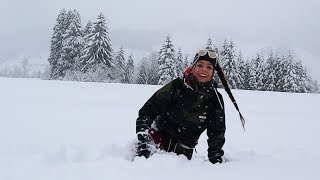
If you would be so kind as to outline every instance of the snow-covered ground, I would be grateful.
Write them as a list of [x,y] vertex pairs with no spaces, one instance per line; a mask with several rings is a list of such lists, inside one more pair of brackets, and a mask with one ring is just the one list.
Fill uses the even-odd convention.
[[179,156],[169,153],[158,153],[148,159],[137,158],[131,163],[130,158],[131,145],[135,137],[135,122],[139,109],[145,102],[160,86],[133,85],[55,81],[50,81],[31,79],[12,79],[0,77],[0,180],[66,180],[149,179],[155,180],[174,179],[221,179],[271,180],[280,179],[301,179],[316,180],[320,179],[319,165],[320,159],[319,103],[320,99],[320,94],[300,94],[248,91],[233,91],[242,113],[246,119],[246,132],[242,130],[238,114],[224,91],[220,89],[225,99],[227,122],[226,143],[224,147],[226,163],[213,165],[206,159],[206,135],[201,136],[195,157],[190,161],[183,156]]

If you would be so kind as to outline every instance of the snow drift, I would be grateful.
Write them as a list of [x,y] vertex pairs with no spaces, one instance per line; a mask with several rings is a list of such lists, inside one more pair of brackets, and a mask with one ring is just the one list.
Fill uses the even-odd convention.
[[91,179],[135,179],[139,180],[146,179],[160,180],[167,179],[244,179],[249,180],[292,179],[320,179],[317,166],[320,159],[320,141],[316,138],[320,137],[319,124],[319,110],[320,94],[298,94],[274,92],[243,91],[232,90],[246,121],[246,132],[242,129],[238,114],[224,91],[220,89],[225,101],[227,126],[224,163],[212,165],[206,158],[206,133],[201,136],[196,152],[191,162],[183,156],[167,153],[158,153],[147,160],[139,157],[130,162],[131,145],[135,138],[135,122],[139,109],[145,102],[160,86],[113,84],[57,81],[50,81],[31,79],[16,79],[0,78],[0,179],[25,180],[68,179],[72,180]]

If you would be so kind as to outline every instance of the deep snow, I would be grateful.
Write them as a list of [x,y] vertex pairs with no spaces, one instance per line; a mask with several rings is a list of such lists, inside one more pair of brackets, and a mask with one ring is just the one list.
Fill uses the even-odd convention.
[[170,179],[243,179],[250,180],[301,179],[316,180],[320,179],[319,164],[320,156],[319,106],[320,94],[301,94],[232,90],[246,121],[246,132],[242,130],[238,114],[223,89],[219,90],[223,95],[226,106],[227,130],[226,134],[225,155],[227,162],[215,165],[206,160],[206,133],[201,136],[194,158],[190,161],[183,156],[179,156],[169,153],[158,153],[148,159],[140,158],[130,161],[130,149],[135,137],[135,122],[139,109],[145,102],[160,86],[113,84],[39,80],[35,79],[12,79],[0,77],[0,180],[65,180],[134,179],[140,180],[145,179],[159,180]]

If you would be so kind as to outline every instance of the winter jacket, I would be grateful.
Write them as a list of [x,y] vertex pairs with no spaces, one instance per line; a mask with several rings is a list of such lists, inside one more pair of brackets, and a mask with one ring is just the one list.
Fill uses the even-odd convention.
[[193,148],[197,145],[200,135],[207,129],[208,155],[209,160],[217,156],[221,157],[224,153],[222,149],[225,142],[225,118],[224,105],[222,96],[211,83],[205,86],[193,83],[190,87],[184,80],[177,78],[164,86],[156,92],[153,95],[144,105],[140,110],[136,123],[136,132],[146,132],[150,129],[152,124],[163,134],[167,137],[172,139],[177,142],[187,146]]

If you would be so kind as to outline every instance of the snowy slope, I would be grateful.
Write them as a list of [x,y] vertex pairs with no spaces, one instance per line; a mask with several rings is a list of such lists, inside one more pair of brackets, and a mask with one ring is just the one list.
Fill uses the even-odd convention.
[[166,153],[156,154],[147,160],[143,158],[136,158],[133,162],[129,161],[130,145],[134,140],[135,134],[135,120],[139,109],[144,103],[160,86],[132,85],[52,81],[29,79],[14,79],[0,78],[0,180],[62,180],[143,179],[161,180],[168,179],[243,179],[250,180],[301,179],[316,180],[320,179],[319,165],[320,155],[319,107],[320,95],[312,94],[299,94],[268,92],[244,91],[233,91],[241,110],[247,121],[245,133],[243,132],[237,112],[228,98],[224,90],[220,90],[224,97],[227,111],[227,122],[226,143],[224,147],[227,163],[213,165],[206,160],[206,135],[201,136],[197,151],[193,159],[189,161],[184,157]]

